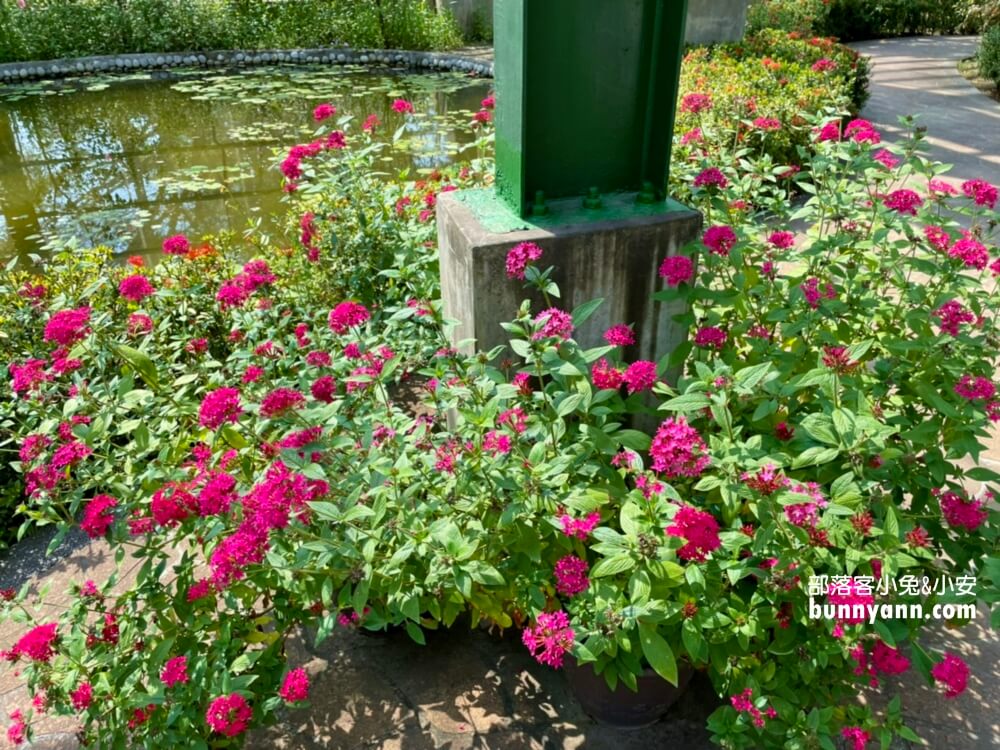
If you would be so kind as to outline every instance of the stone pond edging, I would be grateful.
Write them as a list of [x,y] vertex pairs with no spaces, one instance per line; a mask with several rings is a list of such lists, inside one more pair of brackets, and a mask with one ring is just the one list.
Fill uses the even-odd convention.
[[44,78],[57,78],[90,74],[156,70],[178,67],[240,67],[273,64],[385,64],[432,70],[462,72],[487,77],[493,77],[493,60],[452,53],[396,50],[356,49],[341,47],[326,47],[309,49],[235,50],[174,53],[140,53],[0,64],[0,83],[13,83]]

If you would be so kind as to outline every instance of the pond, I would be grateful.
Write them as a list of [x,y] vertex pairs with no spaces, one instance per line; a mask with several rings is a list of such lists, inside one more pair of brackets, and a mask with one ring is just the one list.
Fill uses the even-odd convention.
[[355,132],[367,115],[374,113],[383,121],[387,141],[404,119],[390,109],[395,98],[412,100],[417,113],[407,119],[403,137],[386,158],[386,172],[425,172],[451,162],[474,137],[469,122],[490,88],[489,82],[456,73],[414,74],[392,69],[284,66],[211,73],[196,70],[82,78],[0,87],[0,258],[41,254],[70,239],[82,246],[109,244],[119,253],[142,254],[158,252],[163,236],[184,232],[194,237],[226,231],[240,232],[255,224],[263,231],[274,230],[284,212],[278,154],[297,142],[312,139],[317,127],[310,113],[317,104],[328,101],[357,118]]

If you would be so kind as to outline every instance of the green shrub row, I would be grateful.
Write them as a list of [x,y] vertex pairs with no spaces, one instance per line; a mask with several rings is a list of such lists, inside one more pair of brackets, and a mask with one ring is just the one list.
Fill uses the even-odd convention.
[[143,52],[171,52],[210,49],[308,47],[342,44],[363,47],[430,49],[454,47],[460,43],[461,37],[451,16],[436,14],[421,0],[31,0],[22,8],[13,2],[0,3],[0,62]]
[[978,32],[1000,15],[1000,0],[758,0],[749,8],[748,23],[751,31],[769,28],[835,37],[843,41],[921,34]]
[[979,74],[994,81],[1000,87],[1000,24],[989,29],[984,33],[978,55]]

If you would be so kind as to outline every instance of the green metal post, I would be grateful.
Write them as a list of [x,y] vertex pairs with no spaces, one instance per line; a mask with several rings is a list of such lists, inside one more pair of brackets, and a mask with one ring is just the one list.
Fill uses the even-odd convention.
[[588,195],[592,203],[596,194],[642,190],[644,200],[663,201],[666,189],[688,0],[494,0],[495,71],[497,94],[496,138],[497,194],[517,215],[526,216],[545,204],[537,199],[540,191],[548,199]]

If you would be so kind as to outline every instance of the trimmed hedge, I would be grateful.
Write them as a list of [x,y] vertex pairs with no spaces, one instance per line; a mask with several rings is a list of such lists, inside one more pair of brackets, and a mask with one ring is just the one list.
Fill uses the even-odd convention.
[[417,49],[445,49],[460,45],[462,39],[452,16],[433,13],[424,0],[30,0],[23,9],[13,2],[0,2],[0,62],[143,52],[172,52],[196,50],[310,47],[343,44],[359,47]]
[[989,29],[984,33],[978,55],[978,65],[980,75],[993,81],[1000,88],[1000,24]]
[[758,0],[749,9],[748,22],[751,32],[770,27],[807,34],[815,34],[834,37],[844,41],[922,34],[943,34],[978,31],[1000,7],[1000,0]]

